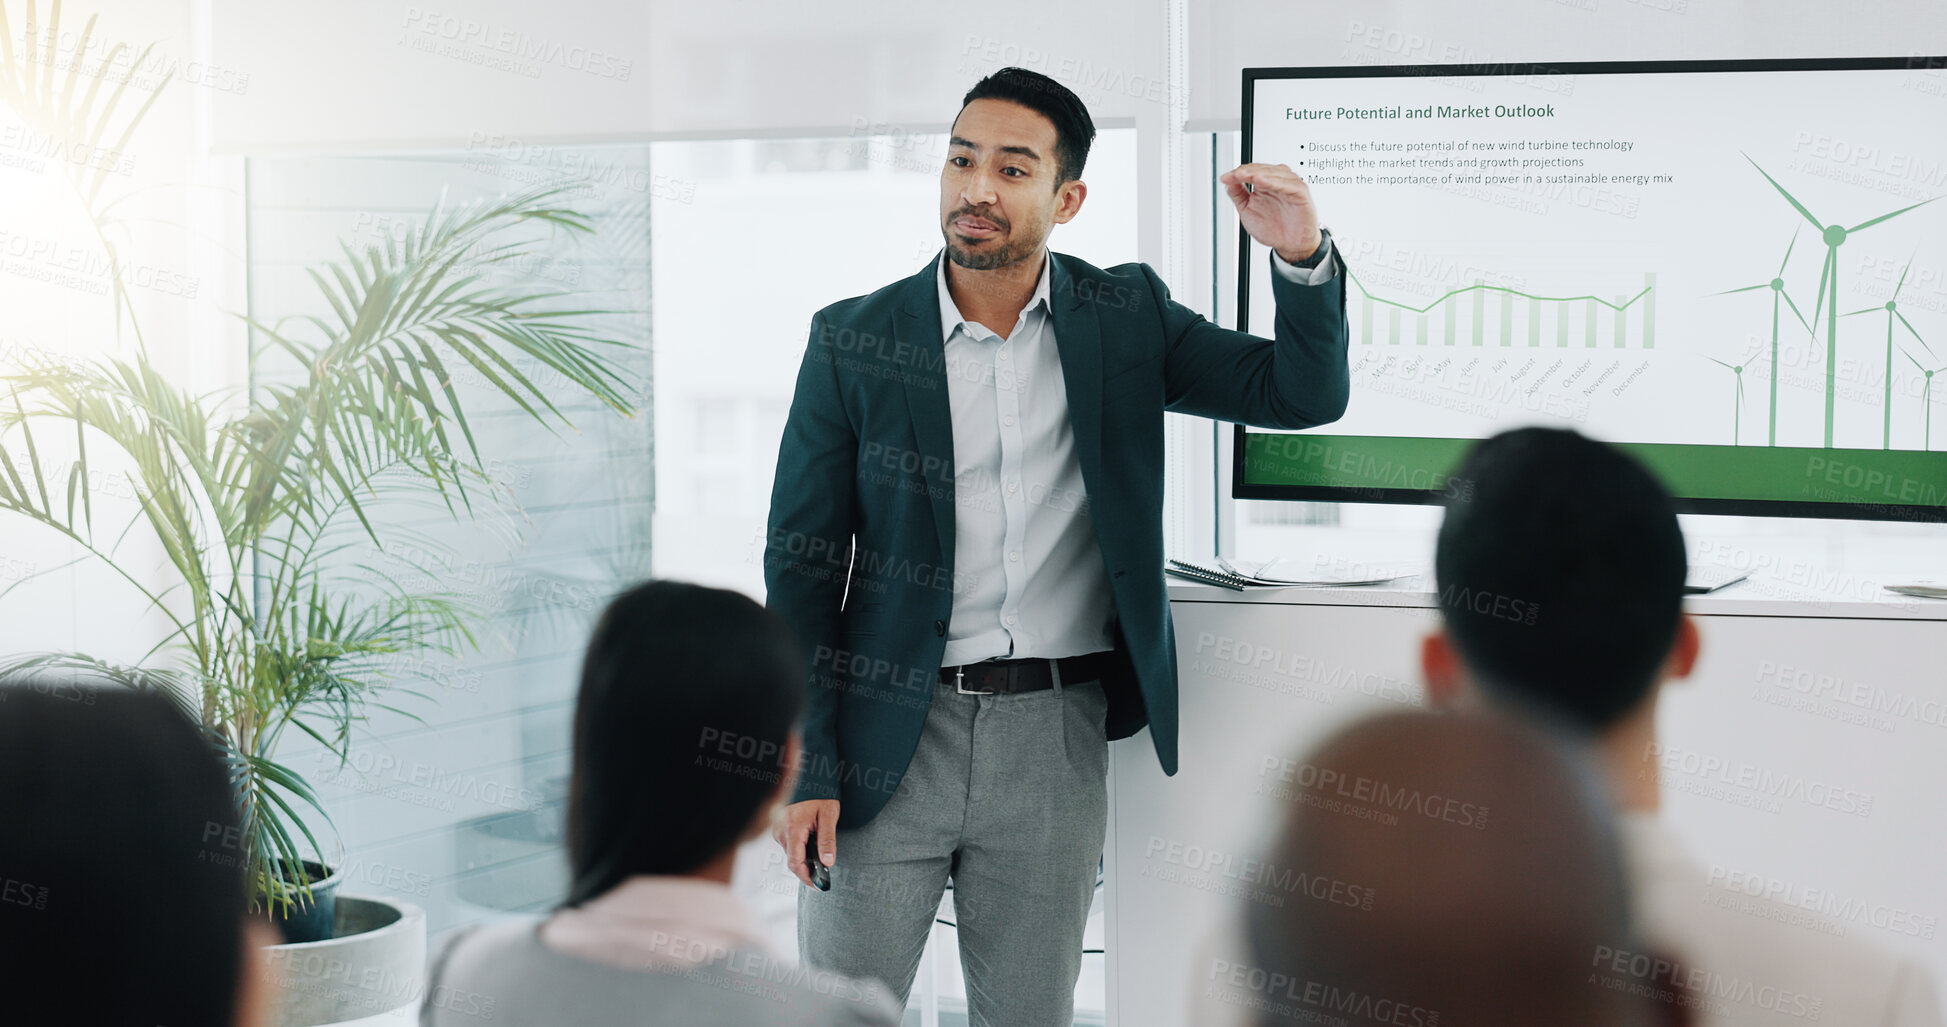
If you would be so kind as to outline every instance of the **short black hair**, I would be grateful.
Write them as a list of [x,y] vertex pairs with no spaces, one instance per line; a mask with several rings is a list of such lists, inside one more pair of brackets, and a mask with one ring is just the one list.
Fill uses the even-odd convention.
[[1644,700],[1654,686],[1678,633],[1688,560],[1670,494],[1649,470],[1623,451],[1567,429],[1525,428],[1499,434],[1475,446],[1455,475],[1463,486],[1448,505],[1438,539],[1435,565],[1440,608],[1455,648],[1489,695],[1566,721],[1580,730],[1604,731]]
[[1057,185],[1080,178],[1096,132],[1092,119],[1080,98],[1061,83],[1046,75],[1017,67],[1005,67],[979,80],[964,96],[962,109],[977,99],[1000,99],[1026,107],[1046,117],[1055,126],[1057,137]]
[[603,894],[632,875],[690,873],[731,849],[788,770],[783,754],[804,705],[804,658],[783,620],[741,593],[674,581],[652,581],[625,591],[604,610],[586,652],[575,713],[567,837],[572,880],[566,905],[578,905]]
[[221,758],[198,726],[164,694],[65,682],[26,681],[0,687],[0,791],[7,811],[0,818],[0,963],[21,986],[7,988],[8,1022],[119,1024],[227,1024],[233,1022],[249,898],[235,795]]

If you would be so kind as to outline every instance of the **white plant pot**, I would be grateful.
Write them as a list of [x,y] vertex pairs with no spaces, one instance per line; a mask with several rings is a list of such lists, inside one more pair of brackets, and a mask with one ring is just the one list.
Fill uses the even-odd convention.
[[422,908],[399,900],[339,891],[336,900],[333,939],[269,946],[267,973],[279,993],[271,1021],[273,1027],[315,1027],[365,1019],[419,1002],[423,991],[427,941],[426,918]]

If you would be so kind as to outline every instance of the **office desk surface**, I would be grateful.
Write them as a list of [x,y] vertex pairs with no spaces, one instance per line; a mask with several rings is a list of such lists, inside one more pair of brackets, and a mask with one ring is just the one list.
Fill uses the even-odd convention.
[[[1947,621],[1947,600],[1912,597],[1886,591],[1882,582],[1910,579],[1843,575],[1845,584],[1821,589],[1778,578],[1755,576],[1710,593],[1686,597],[1685,608],[1693,614],[1711,616],[1924,620]],[[1196,582],[1172,580],[1167,589],[1172,603],[1230,603],[1275,605],[1437,608],[1438,598],[1430,574],[1413,574],[1398,582],[1378,586],[1266,588],[1257,586],[1241,591]]]

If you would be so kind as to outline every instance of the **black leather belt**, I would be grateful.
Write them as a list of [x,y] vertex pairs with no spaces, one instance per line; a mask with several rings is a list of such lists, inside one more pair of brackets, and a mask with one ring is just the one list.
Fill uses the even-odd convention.
[[938,680],[964,694],[1010,694],[1044,690],[1054,686],[1054,668],[1058,668],[1061,681],[1066,685],[1101,680],[1107,653],[1093,653],[1051,660],[1043,658],[986,661],[941,668]]

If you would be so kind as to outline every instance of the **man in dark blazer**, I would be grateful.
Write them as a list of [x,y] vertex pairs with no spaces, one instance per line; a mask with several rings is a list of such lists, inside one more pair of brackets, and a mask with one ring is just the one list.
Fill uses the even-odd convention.
[[1148,728],[1165,773],[1176,771],[1176,654],[1162,571],[1163,414],[1167,410],[1278,428],[1309,428],[1341,417],[1349,391],[1342,269],[1303,180],[1284,165],[1247,164],[1221,176],[1246,231],[1273,251],[1276,341],[1223,329],[1176,302],[1146,264],[1101,269],[1046,249],[1051,228],[1076,216],[1087,193],[1080,175],[1095,128],[1079,98],[1049,77],[1010,67],[974,85],[954,123],[941,183],[942,255],[913,277],[815,314],[780,450],[764,556],[769,605],[792,622],[807,650],[809,698],[799,784],[775,831],[793,871],[809,886],[808,840],[829,872],[831,889],[800,891],[799,932],[803,957],[817,967],[884,980],[904,1001],[945,888],[951,879],[972,1025],[1067,1026],[1106,821],[1106,742]]

